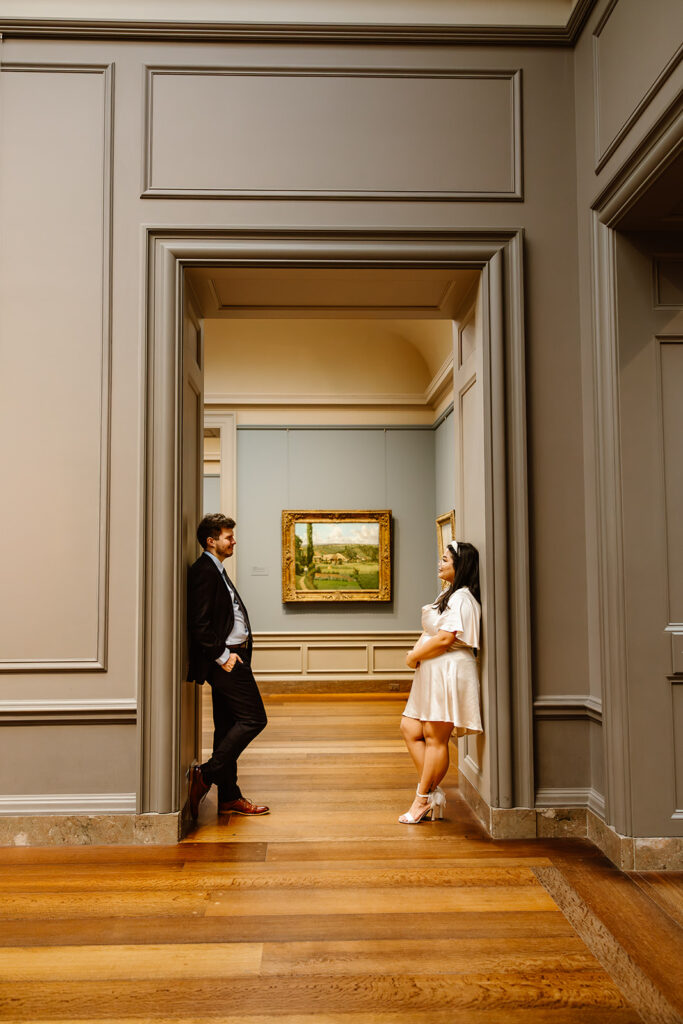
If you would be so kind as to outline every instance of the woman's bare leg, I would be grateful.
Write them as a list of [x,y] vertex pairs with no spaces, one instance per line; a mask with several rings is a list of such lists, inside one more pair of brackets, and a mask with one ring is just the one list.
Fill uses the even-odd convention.
[[446,775],[449,765],[449,742],[453,727],[452,723],[446,722],[424,722],[423,726],[425,741],[425,756],[423,770],[420,779],[420,793],[433,792]]
[[420,720],[402,716],[400,727],[403,738],[415,766],[419,778],[423,773],[425,757],[425,739],[423,731],[423,724]]
[[[424,737],[423,750],[424,758],[418,786],[418,792],[425,795],[433,792],[445,776],[449,765],[449,742],[453,727],[451,722],[422,722],[421,724]],[[426,797],[420,797],[416,795],[409,812],[412,817],[418,818],[428,802]]]

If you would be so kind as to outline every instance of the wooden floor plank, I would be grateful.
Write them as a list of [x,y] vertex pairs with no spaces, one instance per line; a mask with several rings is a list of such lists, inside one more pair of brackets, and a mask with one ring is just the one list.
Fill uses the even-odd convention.
[[630,874],[631,879],[662,909],[680,926],[683,927],[683,872],[673,872],[645,872]]
[[519,1009],[530,1006],[543,1007],[629,1009],[623,998],[603,971],[583,971],[527,972],[496,974],[460,974],[453,976],[435,974],[390,976],[352,975],[335,976],[232,978],[222,982],[215,979],[120,982],[35,983],[31,985],[0,983],[0,1021],[7,1016],[33,1021],[39,1016],[68,1017],[78,1007],[91,1007],[88,1019],[116,1015],[123,1016],[138,1013],[141,1005],[156,1006],[162,997],[177,1015],[214,1015],[218,1006],[238,1006],[242,1014],[275,1013],[285,1008],[289,1013],[407,1010],[427,1012],[436,1005],[441,1009]]
[[205,912],[209,899],[209,893],[201,890],[180,893],[170,890],[143,893],[121,890],[106,893],[106,908],[103,899],[93,887],[93,891],[70,893],[43,893],[1,894],[0,899],[0,921],[19,919],[28,919],[101,917],[106,911],[107,916],[149,916],[157,914],[165,916],[174,915],[200,915]]
[[558,939],[536,938],[511,940],[507,938],[463,939],[457,943],[451,940],[419,939],[265,943],[263,947],[262,973],[268,975],[299,976],[353,974],[392,975],[415,974],[457,974],[518,972],[522,963],[526,972],[599,970],[600,966],[577,936]]
[[[206,1010],[201,1016],[173,1017],[174,1024],[235,1024],[642,1024],[642,1020],[632,1010],[583,1007],[579,1008],[547,1007],[526,1007],[521,1010],[510,1008],[503,1010],[449,1008],[445,1011],[433,1007],[428,1010],[381,1011],[305,1013],[231,1014],[227,1016],[219,1007],[213,1014]],[[123,1017],[91,1017],[86,1019],[97,1020],[98,1024],[158,1024],[164,1017],[135,1015]],[[74,1017],[32,1019],[31,1024],[74,1024]],[[19,1018],[6,1018],[6,1024],[20,1024]]]
[[259,974],[263,947],[261,943],[205,944],[188,944],[176,943],[169,957],[169,945],[149,944],[143,946],[119,944],[115,945],[35,947],[11,948],[0,949],[0,979],[17,983],[32,982],[66,982],[95,980],[128,981],[155,979],[177,979],[218,978]]
[[[476,886],[497,887],[537,883],[529,864],[468,863],[450,860],[435,867],[426,861],[420,866],[405,866],[398,868],[391,864],[368,867],[357,861],[340,868],[340,862],[331,862],[324,867],[307,865],[259,866],[260,870],[253,870],[252,866],[229,864],[195,864],[171,873],[161,870],[136,871],[100,870],[95,881],[85,868],[66,877],[61,872],[37,875],[27,870],[15,879],[0,881],[0,913],[5,897],[44,893],[89,893],[95,887],[97,893],[119,893],[123,886],[128,893],[209,891],[219,889],[244,890],[320,888],[335,889],[370,887],[377,889],[416,885],[447,889]],[[538,867],[548,863],[548,858],[535,858]]]
[[[68,944],[134,944],[151,943],[309,941],[414,938],[416,925],[414,912],[388,914],[256,916],[244,917],[111,917],[5,921],[0,928],[0,946]],[[446,938],[457,941],[475,937],[530,938],[563,938],[575,934],[566,919],[557,909],[550,911],[488,912],[462,911],[432,915],[429,925],[430,939]]]

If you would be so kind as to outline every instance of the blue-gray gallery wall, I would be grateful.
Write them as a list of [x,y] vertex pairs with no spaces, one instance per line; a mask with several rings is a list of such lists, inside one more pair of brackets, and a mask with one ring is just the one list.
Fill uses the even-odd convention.
[[[258,428],[240,427],[237,434],[237,528],[239,560],[239,588],[249,608],[254,630],[267,631],[399,629],[419,629],[421,605],[434,598],[436,587],[435,503],[436,499],[435,462],[436,432],[430,429]],[[283,605],[281,598],[281,512],[286,509],[390,509],[393,514],[393,600],[389,603]]]

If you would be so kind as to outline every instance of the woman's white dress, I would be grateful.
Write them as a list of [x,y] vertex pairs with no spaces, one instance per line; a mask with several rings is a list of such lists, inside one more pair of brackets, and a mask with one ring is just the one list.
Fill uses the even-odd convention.
[[479,648],[481,607],[468,588],[461,588],[452,594],[445,610],[441,614],[432,604],[422,607],[422,635],[416,646],[417,655],[421,642],[443,630],[455,633],[454,643],[443,654],[421,661],[416,669],[408,701],[403,714],[407,717],[423,721],[452,722],[454,732],[459,736],[482,732],[480,709],[478,667],[473,648]]

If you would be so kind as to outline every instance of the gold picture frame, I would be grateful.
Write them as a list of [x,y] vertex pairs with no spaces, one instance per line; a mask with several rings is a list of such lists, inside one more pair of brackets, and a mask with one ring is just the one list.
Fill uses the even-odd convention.
[[391,601],[391,510],[352,510],[284,510],[282,516],[282,602],[320,602]]
[[[438,555],[439,562],[443,556],[446,545],[456,539],[455,526],[455,509],[451,511],[436,517],[436,524]],[[444,582],[439,578],[439,586],[443,589],[445,586]]]

